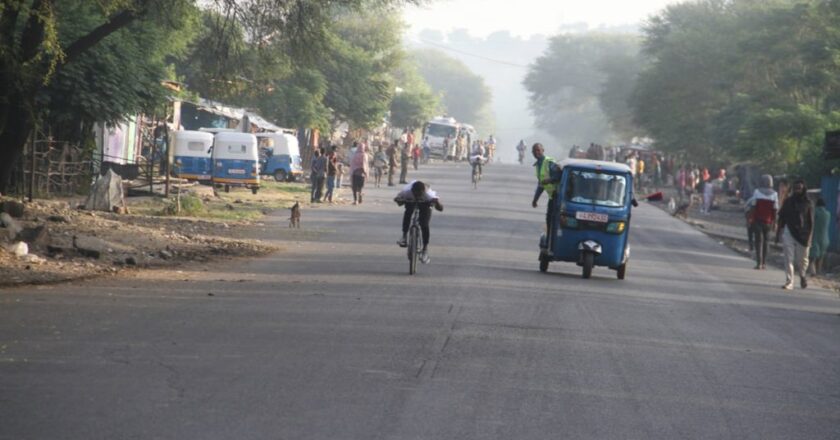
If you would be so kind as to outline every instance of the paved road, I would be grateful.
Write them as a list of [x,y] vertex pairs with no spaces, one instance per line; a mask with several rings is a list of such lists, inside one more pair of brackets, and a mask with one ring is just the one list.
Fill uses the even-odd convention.
[[780,271],[755,272],[749,261],[654,208],[643,206],[634,212],[632,259],[626,281],[618,281],[613,272],[597,267],[591,280],[582,280],[575,265],[554,263],[547,274],[539,274],[536,249],[543,211],[529,208],[533,178],[529,166],[491,166],[478,191],[468,187],[468,168],[442,165],[418,172],[442,194],[447,209],[432,219],[432,263],[409,278],[403,251],[395,246],[401,211],[390,202],[393,189],[370,189],[364,206],[320,207],[303,211],[303,231],[288,231],[277,217],[275,231],[265,238],[278,240],[287,249],[267,258],[74,284],[0,291],[0,439],[617,439],[840,439],[840,302],[833,292],[816,289],[782,292]]

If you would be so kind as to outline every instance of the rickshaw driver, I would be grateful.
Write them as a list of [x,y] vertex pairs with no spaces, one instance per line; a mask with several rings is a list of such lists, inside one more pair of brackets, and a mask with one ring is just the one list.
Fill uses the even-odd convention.
[[543,147],[541,143],[535,143],[532,147],[532,154],[537,160],[534,164],[536,169],[537,185],[532,203],[533,208],[537,207],[540,196],[545,191],[548,195],[548,202],[546,214],[546,232],[550,231],[551,225],[551,216],[553,211],[556,186],[556,182],[559,182],[561,169],[551,157],[545,156]]

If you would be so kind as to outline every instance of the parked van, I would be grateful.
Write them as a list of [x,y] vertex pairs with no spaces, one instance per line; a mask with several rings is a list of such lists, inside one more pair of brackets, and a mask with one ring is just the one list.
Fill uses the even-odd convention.
[[212,149],[214,140],[214,134],[197,131],[178,131],[173,133],[174,153],[174,158],[173,175],[180,178],[197,181],[210,181],[212,177],[213,169]]
[[261,163],[260,171],[262,175],[272,175],[276,181],[295,181],[303,175],[303,170],[301,164],[301,159],[298,141],[296,137],[287,133],[260,133],[256,135],[259,143]]
[[258,191],[260,182],[259,175],[259,156],[256,137],[251,133],[228,132],[220,132],[215,135],[213,153],[213,183],[219,185],[224,185],[225,191],[229,191],[231,185],[244,186],[250,188],[255,195]]

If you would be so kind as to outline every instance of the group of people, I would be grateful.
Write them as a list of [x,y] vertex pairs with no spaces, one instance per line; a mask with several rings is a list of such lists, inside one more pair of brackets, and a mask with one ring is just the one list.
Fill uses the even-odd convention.
[[[311,203],[333,202],[337,188],[341,188],[341,184],[344,171],[344,164],[338,159],[336,146],[332,146],[323,151],[317,148],[313,153],[313,158],[310,166],[311,198]],[[349,173],[351,177],[351,182],[354,204],[361,204],[363,200],[363,189],[369,173],[369,165],[370,157],[366,143],[354,142],[350,160]]]
[[725,169],[719,169],[716,175],[712,175],[708,167],[701,167],[695,164],[684,164],[678,169],[674,179],[676,188],[680,197],[690,197],[695,193],[701,194],[703,202],[701,208],[701,213],[709,215],[713,207],[716,195],[727,192],[729,189],[730,183],[727,177]]
[[[368,178],[373,170],[374,185],[379,188],[382,184],[383,178],[387,173],[387,185],[406,184],[409,170],[412,165],[417,171],[423,152],[420,145],[415,142],[414,131],[406,128],[401,135],[386,147],[380,142],[375,141],[376,151],[372,152],[366,141],[354,141],[350,149],[349,171],[354,204],[363,203],[363,189]],[[345,165],[338,155],[338,147],[333,145],[314,151],[310,166],[311,196],[311,203],[333,202],[336,195],[336,189],[341,188]],[[398,183],[394,183],[398,165],[400,169]]]
[[449,135],[443,140],[444,160],[453,161],[460,161],[469,160],[475,150],[480,147],[485,151],[487,161],[490,162],[494,160],[496,148],[496,138],[491,134],[486,141],[479,139],[475,139],[471,141],[467,134],[462,133],[457,136]]
[[829,231],[830,215],[822,198],[818,197],[814,204],[808,196],[806,184],[802,179],[795,180],[788,191],[787,184],[780,185],[781,194],[773,189],[773,180],[771,175],[762,175],[760,185],[746,203],[746,215],[750,247],[755,250],[756,260],[756,269],[762,270],[766,268],[766,260],[770,233],[775,231],[775,243],[781,242],[784,256],[785,280],[783,288],[787,290],[794,288],[795,271],[798,271],[801,288],[807,288],[807,275],[820,273],[829,245]]

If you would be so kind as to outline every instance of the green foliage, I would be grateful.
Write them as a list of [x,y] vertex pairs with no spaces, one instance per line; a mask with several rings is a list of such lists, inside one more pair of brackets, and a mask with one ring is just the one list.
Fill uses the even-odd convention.
[[[208,11],[203,14],[203,26],[186,59],[178,63],[178,72],[193,90],[206,97],[249,108],[256,108],[264,115],[287,127],[314,127],[328,130],[332,122],[345,121],[361,128],[379,124],[387,111],[394,89],[393,72],[402,61],[401,42],[401,24],[395,15],[378,8],[363,13],[351,5],[329,9],[329,15],[322,9],[313,12],[324,16],[324,22],[312,22],[312,16],[307,16],[303,25],[310,26],[305,53],[301,53],[299,36],[280,34],[276,38],[264,28],[274,15],[270,13],[262,17],[258,25],[246,20],[248,16],[225,16]],[[310,7],[323,3],[312,0]]]
[[180,197],[180,201],[177,199],[173,199],[166,203],[159,215],[174,215],[188,217],[198,217],[205,213],[206,209],[203,202],[199,197],[192,195],[184,195]]
[[[167,93],[160,81],[166,77],[165,57],[178,55],[185,50],[192,18],[196,11],[188,6],[177,10],[181,15],[163,20],[156,14],[151,14],[114,33],[58,71],[48,86],[40,91],[38,103],[49,110],[45,117],[55,133],[63,139],[78,139],[84,135],[77,130],[98,121],[117,121],[130,114],[142,111],[151,113],[156,105],[166,100]],[[65,46],[107,19],[99,8],[84,0],[65,0],[55,7],[60,18],[60,40]]]
[[410,54],[416,62],[418,70],[434,92],[439,94],[443,109],[446,113],[460,121],[475,124],[485,117],[484,109],[490,104],[492,96],[490,90],[485,84],[483,78],[473,73],[461,62],[438,50],[428,49],[414,51]]
[[839,12],[835,1],[774,1],[766,2],[705,0],[671,6],[651,21],[645,32],[644,52],[650,59],[648,66],[640,75],[632,101],[636,122],[650,134],[661,148],[684,153],[691,158],[757,162],[772,171],[796,173],[806,168],[813,172],[825,130],[840,128],[837,112],[840,108],[840,33],[836,24]]
[[390,121],[393,126],[406,128],[411,127],[420,127],[440,111],[440,101],[417,70],[416,64],[412,60],[408,60],[397,70],[396,77],[399,91],[393,98],[390,105]]

